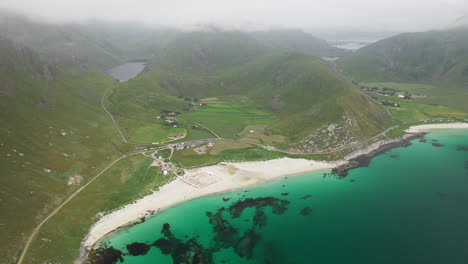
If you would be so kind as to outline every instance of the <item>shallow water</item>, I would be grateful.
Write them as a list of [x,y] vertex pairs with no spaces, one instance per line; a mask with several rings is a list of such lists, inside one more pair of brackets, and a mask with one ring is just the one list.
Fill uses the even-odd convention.
[[125,82],[133,78],[134,78],[143,71],[146,65],[146,63],[136,62],[132,62],[134,63],[127,63],[113,68],[107,71],[107,73],[113,77],[121,82]]
[[[196,199],[164,211],[140,224],[114,233],[106,238],[104,243],[122,252],[124,263],[182,263],[187,259],[200,259],[195,263],[398,263],[468,263],[468,150],[468,131],[464,130],[436,131],[426,136],[426,143],[415,139],[410,147],[394,149],[373,159],[369,166],[352,170],[344,180],[324,175],[327,171],[309,173],[230,193]],[[150,250],[146,252],[135,252],[141,256],[130,256],[127,246],[135,242],[143,244],[132,244]],[[165,235],[160,233],[166,222],[170,225]],[[211,224],[207,212],[212,212]]]

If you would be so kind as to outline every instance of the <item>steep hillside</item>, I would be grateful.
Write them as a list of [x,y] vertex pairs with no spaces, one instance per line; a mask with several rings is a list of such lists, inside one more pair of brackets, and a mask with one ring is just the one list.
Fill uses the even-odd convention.
[[[71,193],[83,185],[119,156],[122,146],[112,123],[101,107],[101,98],[105,90],[116,84],[113,79],[101,73],[87,70],[71,69],[63,71],[47,64],[32,50],[2,38],[0,42],[0,158],[0,233],[0,263],[14,263],[32,230],[60,203]],[[57,224],[52,227],[53,232],[41,232],[36,240],[39,250],[32,254],[29,263],[53,261],[54,257],[72,256],[68,263],[78,256],[80,242],[98,212],[114,209],[133,199],[150,184],[155,185],[154,170],[151,175],[138,173],[132,176],[142,163],[147,166],[143,156],[126,162],[126,167],[116,173],[106,176],[106,185],[98,184],[92,193],[86,194],[87,203],[77,199],[75,206],[68,206],[64,208],[68,213],[64,223],[68,229],[74,227],[74,231],[66,231]],[[57,254],[55,250],[48,251],[47,248],[55,249],[61,245],[74,249],[65,254]],[[65,236],[67,241],[56,241]],[[79,214],[82,218],[72,218]],[[120,197],[122,191],[127,193]]]
[[439,85],[458,86],[466,86],[468,83],[468,29],[463,28],[449,30],[425,32],[421,33],[407,33],[398,35],[378,42],[361,49],[349,56],[339,61],[339,67],[357,81],[381,81],[404,82],[421,82]]
[[[232,138],[241,138],[243,130],[251,126],[260,125],[288,139],[276,145],[292,150],[309,152],[335,148],[376,134],[385,129],[389,124],[385,111],[365,98],[348,83],[344,81],[320,59],[303,53],[265,47],[240,32],[198,32],[186,34],[169,45],[163,56],[156,57],[145,73],[114,91],[110,99],[112,109],[126,129],[129,136],[139,133],[139,127],[147,122],[158,123],[155,117],[162,109],[181,112],[180,120],[188,123],[195,121],[207,125],[223,137]],[[231,119],[225,116],[206,115],[205,110],[188,109],[189,102],[198,102],[208,98],[218,98],[219,103],[214,106],[239,109],[244,113]],[[160,100],[166,102],[162,107]]]
[[249,33],[249,34],[262,43],[271,47],[287,49],[303,52],[314,56],[323,57],[341,57],[350,54],[350,51],[334,47],[324,40],[315,37],[301,30],[271,30],[269,31],[261,31]]

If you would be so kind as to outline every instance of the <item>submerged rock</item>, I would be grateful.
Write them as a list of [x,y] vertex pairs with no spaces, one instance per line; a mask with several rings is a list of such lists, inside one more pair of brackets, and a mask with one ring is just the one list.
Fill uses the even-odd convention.
[[432,143],[432,146],[437,147],[444,147],[445,145],[438,143]]
[[174,264],[214,264],[213,257],[213,250],[209,249],[205,249],[195,238],[190,239],[184,242],[184,241],[175,237],[170,230],[170,225],[165,223],[161,232],[166,238],[161,238],[157,240],[152,245],[159,248],[164,255],[171,255]]
[[459,146],[455,149],[458,151],[461,151],[468,152],[468,146]]
[[304,208],[300,211],[300,214],[303,216],[307,216],[311,214],[312,212],[312,208],[308,206]]
[[309,195],[311,194],[307,195],[306,195],[301,198],[303,199],[307,199],[313,196],[314,195]]
[[440,200],[446,200],[448,198],[448,194],[444,192],[437,192],[436,194]]
[[274,214],[282,214],[286,211],[288,206],[290,202],[286,200],[282,200],[274,197],[262,197],[258,198],[248,198],[243,200],[239,200],[239,201],[230,206],[228,210],[232,218],[236,218],[240,217],[243,212],[246,208],[252,208],[250,207],[260,208],[269,206],[273,208],[272,209]]
[[239,256],[247,259],[251,259],[253,255],[253,250],[260,239],[260,235],[256,234],[251,228],[250,230],[246,231],[237,244],[234,250]]
[[217,246],[225,248],[231,247],[238,239],[239,235],[239,231],[231,225],[231,223],[224,219],[222,214],[225,210],[224,208],[220,208],[216,214],[209,212],[206,213],[209,219],[209,223],[213,226],[213,230],[216,234],[214,239],[217,244]]
[[149,250],[150,250],[151,246],[144,243],[140,243],[136,242],[126,246],[126,247],[128,251],[131,256],[139,256],[146,255]]
[[107,245],[103,245],[96,249],[92,249],[89,253],[86,264],[111,264],[119,262],[123,262],[123,252],[119,250],[112,247],[108,247]]

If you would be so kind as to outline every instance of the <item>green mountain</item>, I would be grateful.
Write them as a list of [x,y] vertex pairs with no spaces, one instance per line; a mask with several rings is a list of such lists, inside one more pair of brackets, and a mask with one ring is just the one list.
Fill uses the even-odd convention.
[[455,29],[425,32],[419,33],[404,33],[378,42],[363,48],[344,58],[338,62],[339,67],[357,81],[374,82],[380,81],[391,82],[420,82],[438,85],[451,86],[466,86],[468,83],[468,29],[464,28],[455,28]]
[[350,51],[334,47],[324,40],[315,37],[301,30],[272,30],[268,31],[251,32],[250,35],[262,43],[272,47],[300,51],[311,55],[321,57],[342,57],[351,53]]
[[[209,127],[221,136],[228,138],[242,138],[242,133],[248,126],[261,125],[288,139],[278,145],[293,151],[315,151],[335,148],[377,134],[390,124],[383,109],[363,96],[349,83],[343,80],[324,62],[319,58],[299,52],[273,48],[262,45],[244,33],[236,32],[195,32],[181,35],[166,47],[160,56],[155,57],[144,73],[115,90],[109,99],[113,111],[117,116],[131,138],[141,133],[139,127],[148,122],[155,122],[155,115],[164,109],[182,112],[181,119],[188,122],[196,121]],[[228,107],[235,108],[244,113],[244,117],[238,115],[230,121],[224,117],[206,114],[204,110],[195,113],[187,110],[188,99],[197,101],[216,97]],[[254,108],[259,112],[259,116],[252,115]],[[265,116],[262,120],[260,112]]]
[[[73,192],[82,186],[119,156],[124,149],[112,123],[101,107],[101,99],[106,89],[117,85],[112,78],[100,72],[76,68],[60,69],[43,61],[35,51],[4,38],[0,38],[0,168],[0,238],[0,263],[15,263],[28,237],[36,226],[55,208]],[[57,246],[76,249],[67,255],[69,264],[78,256],[79,245],[97,213],[114,209],[136,198],[149,185],[156,186],[161,179],[155,179],[156,171],[147,169],[149,159],[142,156],[123,160],[115,166],[116,171],[103,174],[99,180],[84,194],[75,198],[73,203],[62,208],[65,214],[54,217],[59,222],[49,221],[35,239],[29,252],[26,263],[33,263],[57,260],[63,261],[64,254],[57,254]],[[144,172],[139,171],[140,166],[144,166]],[[67,240],[63,242],[64,233]]]

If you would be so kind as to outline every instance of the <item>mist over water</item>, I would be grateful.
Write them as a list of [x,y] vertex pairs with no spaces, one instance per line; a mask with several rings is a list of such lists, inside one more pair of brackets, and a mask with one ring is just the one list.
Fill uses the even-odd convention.
[[[352,170],[347,178],[341,180],[331,176],[323,177],[328,171],[308,173],[300,176],[288,177],[268,184],[226,194],[196,199],[167,210],[135,226],[117,232],[106,238],[108,244],[128,255],[128,245],[136,242],[149,245],[148,252],[139,256],[123,256],[124,263],[173,263],[173,257],[177,255],[166,242],[179,243],[179,250],[185,245],[201,248],[209,253],[213,263],[445,263],[464,263],[468,257],[466,246],[468,242],[468,166],[468,131],[464,130],[431,132],[424,140],[414,140],[410,147],[394,149],[373,159],[369,166]],[[170,234],[161,234],[165,223],[170,224]]]

